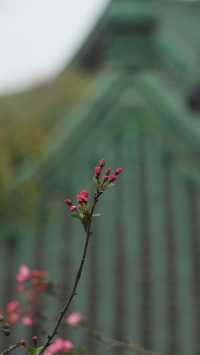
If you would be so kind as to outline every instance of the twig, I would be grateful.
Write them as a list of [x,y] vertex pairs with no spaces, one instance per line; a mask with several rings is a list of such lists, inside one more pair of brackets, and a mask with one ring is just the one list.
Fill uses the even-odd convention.
[[11,345],[6,349],[0,352],[0,355],[6,355],[8,354],[19,347],[24,345],[24,341],[21,341],[16,343],[12,345]]
[[128,350],[128,351],[137,353],[141,355],[159,355],[159,354],[145,349],[141,346],[137,344],[129,343],[124,341],[120,341],[106,336],[101,333],[100,332],[95,330],[88,327],[83,324],[82,327],[86,329],[90,335],[94,337],[97,340],[101,342],[114,348],[119,348]]
[[58,333],[58,330],[65,315],[72,301],[76,294],[76,292],[82,273],[87,253],[90,237],[92,233],[91,231],[91,227],[93,215],[95,208],[99,198],[102,193],[101,191],[97,191],[97,192],[94,196],[94,198],[92,206],[90,211],[90,215],[88,217],[87,225],[85,229],[86,233],[86,238],[82,256],[79,268],[78,269],[73,286],[71,292],[59,314],[58,318],[54,327],[52,331],[48,336],[46,342],[42,348],[41,349],[38,355],[44,354],[43,353],[51,343],[54,338]]

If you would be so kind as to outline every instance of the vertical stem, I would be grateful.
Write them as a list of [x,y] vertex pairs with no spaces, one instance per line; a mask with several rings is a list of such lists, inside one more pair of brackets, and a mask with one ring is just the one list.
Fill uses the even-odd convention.
[[76,294],[76,292],[82,273],[85,262],[86,257],[90,238],[91,234],[92,234],[91,229],[92,220],[95,207],[102,192],[97,191],[97,193],[95,194],[89,217],[88,216],[87,227],[85,228],[86,234],[86,238],[82,256],[79,268],[78,269],[75,279],[71,292],[59,314],[58,318],[54,327],[52,331],[48,336],[46,342],[39,352],[39,355],[43,354],[43,353],[51,343],[54,338],[58,333],[59,328],[64,317],[72,301]]

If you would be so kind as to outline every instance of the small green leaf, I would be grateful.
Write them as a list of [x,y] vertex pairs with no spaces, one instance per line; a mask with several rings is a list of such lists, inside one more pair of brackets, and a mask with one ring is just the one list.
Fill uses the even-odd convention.
[[96,185],[97,184],[97,180],[95,176],[93,176],[93,181]]
[[35,347],[30,347],[26,349],[27,353],[30,355],[38,355],[40,352],[43,346],[38,347],[37,348]]
[[79,214],[71,214],[71,216],[77,219],[82,220],[82,219]]

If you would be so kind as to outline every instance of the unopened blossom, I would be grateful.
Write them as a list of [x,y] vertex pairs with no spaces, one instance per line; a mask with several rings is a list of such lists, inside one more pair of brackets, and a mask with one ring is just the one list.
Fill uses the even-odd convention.
[[77,312],[74,312],[70,314],[66,319],[66,323],[70,326],[75,327],[79,326],[82,320],[82,318],[81,314]]
[[32,342],[35,348],[36,346],[37,348],[38,338],[37,336],[33,336],[32,338]]
[[69,206],[67,207],[71,207],[73,205],[71,200],[69,198],[65,198],[64,201],[65,204]]
[[87,203],[88,201],[88,192],[83,190],[83,191],[80,192],[76,197],[77,201],[81,203]]
[[124,169],[120,167],[115,170],[115,175],[118,175],[122,173]]
[[99,165],[102,169],[104,167],[106,163],[105,159],[101,159],[99,162]]
[[22,324],[25,326],[32,326],[33,322],[33,320],[31,316],[24,316],[26,317],[22,317],[21,320]]
[[110,183],[115,182],[117,179],[116,175],[112,174],[114,175],[109,176],[108,180],[109,180]]
[[72,212],[72,213],[76,211],[78,210],[76,209],[78,209],[76,205],[73,205],[69,207],[70,212]]
[[16,277],[17,282],[19,283],[23,283],[29,279],[30,277],[30,269],[26,266],[28,265],[21,265],[19,269],[19,271]]
[[101,173],[101,169],[102,170],[100,166],[96,166],[95,169],[95,177],[98,179]]
[[107,176],[109,176],[111,172],[111,168],[107,168],[109,169],[106,169],[105,174]]

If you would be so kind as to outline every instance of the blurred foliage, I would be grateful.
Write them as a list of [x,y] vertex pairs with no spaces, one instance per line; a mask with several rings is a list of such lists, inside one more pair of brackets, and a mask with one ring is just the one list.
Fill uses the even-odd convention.
[[10,187],[15,179],[19,169],[27,162],[39,161],[43,154],[43,152],[48,143],[48,137],[53,132],[60,120],[67,119],[67,114],[73,106],[81,100],[87,91],[91,80],[89,76],[80,71],[79,70],[66,70],[55,79],[32,90],[11,96],[0,97],[0,134],[1,148],[0,171],[0,218],[6,218],[7,214],[12,215],[12,210],[16,218],[16,214],[20,214],[24,216],[24,210],[29,217],[34,213],[35,206],[37,207],[40,193],[37,178],[30,179],[20,190],[16,192],[15,197],[10,194]]

